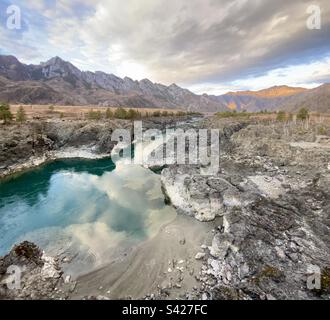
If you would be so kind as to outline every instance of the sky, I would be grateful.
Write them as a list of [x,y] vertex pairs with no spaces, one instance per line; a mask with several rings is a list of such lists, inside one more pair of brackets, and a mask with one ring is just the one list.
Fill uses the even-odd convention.
[[[63,59],[69,61],[82,70],[102,71],[122,77],[127,76],[136,80],[147,78],[154,82],[168,85],[175,83],[196,93],[221,94],[229,91],[248,90],[258,90],[276,85],[301,86],[311,88],[330,81],[330,0],[309,1],[305,0],[158,0],[0,0],[0,54],[15,55],[21,62],[37,64],[58,55]],[[8,13],[7,8],[11,5],[16,5],[21,10],[21,29],[10,30],[7,26]],[[315,19],[320,8],[320,25]],[[311,22],[317,29],[308,28]]]

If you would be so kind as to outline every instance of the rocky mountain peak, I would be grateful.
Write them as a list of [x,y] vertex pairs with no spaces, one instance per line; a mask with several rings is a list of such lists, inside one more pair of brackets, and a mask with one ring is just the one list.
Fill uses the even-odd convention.
[[2,76],[8,79],[15,81],[29,80],[31,78],[28,71],[23,64],[19,62],[19,60],[15,57],[11,55],[0,55],[0,76]]
[[144,79],[140,81],[140,85],[141,84],[148,86],[152,86],[154,84],[148,79]]
[[330,88],[329,84],[311,90],[286,86],[278,86],[258,91],[251,91],[231,92],[225,95],[215,96],[205,94],[199,95],[181,87],[174,83],[168,86],[153,82],[148,79],[137,81],[127,77],[122,79],[113,74],[109,74],[102,71],[93,72],[80,70],[72,64],[57,56],[37,65],[27,65],[20,62],[16,57],[0,55],[0,76],[3,84],[0,88],[0,100],[18,103],[53,104],[86,105],[90,104],[112,106],[167,108],[186,108],[192,111],[198,111],[213,112],[233,110],[246,110],[252,112],[263,110],[295,110],[305,106],[311,110],[323,111],[329,110]]
[[56,56],[50,59],[46,62],[43,64],[48,65],[62,65],[68,63],[59,57],[57,56]]
[[0,55],[0,66],[2,67],[8,65],[6,66],[15,65],[21,64],[20,63],[16,57],[11,55]]
[[57,56],[56,56],[44,63],[41,63],[42,71],[43,76],[48,79],[59,77],[70,77],[75,76],[73,77],[80,78],[81,76],[81,71],[72,64],[69,62],[65,61],[61,58]]

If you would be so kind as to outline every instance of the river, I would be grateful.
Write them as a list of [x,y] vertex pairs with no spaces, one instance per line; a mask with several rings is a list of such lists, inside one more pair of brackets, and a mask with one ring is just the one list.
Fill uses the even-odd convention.
[[[126,250],[156,235],[161,226],[173,220],[177,214],[173,208],[165,204],[159,175],[140,165],[124,165],[122,159],[115,164],[110,158],[96,160],[80,159],[61,159],[40,166],[0,182],[0,255],[4,255],[16,243],[26,240],[32,241],[45,250],[46,254],[53,255],[59,255],[65,263],[64,270],[74,276],[90,271],[106,263]],[[142,151],[141,145],[136,145],[135,149],[136,157]]]

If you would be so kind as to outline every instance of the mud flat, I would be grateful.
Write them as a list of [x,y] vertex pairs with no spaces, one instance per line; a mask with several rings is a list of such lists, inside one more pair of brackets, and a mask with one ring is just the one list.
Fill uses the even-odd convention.
[[203,224],[186,216],[178,215],[172,222],[162,227],[159,233],[153,238],[143,243],[129,252],[125,252],[121,257],[100,269],[78,278],[75,291],[69,298],[74,299],[80,299],[84,297],[104,297],[112,299],[124,299],[129,298],[138,299],[149,298],[153,299],[200,298],[199,284],[196,279],[202,264],[201,260],[195,260],[196,254],[206,249],[213,236],[212,230],[220,221]]

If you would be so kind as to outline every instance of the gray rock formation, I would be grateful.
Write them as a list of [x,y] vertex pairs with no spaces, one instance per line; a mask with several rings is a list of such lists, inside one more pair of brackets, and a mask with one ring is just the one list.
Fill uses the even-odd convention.
[[63,282],[61,270],[57,260],[51,257],[46,256],[37,246],[29,242],[23,242],[12,249],[8,255],[0,258],[0,299],[38,300],[43,299],[63,299],[66,295],[63,290],[58,290],[58,286]]
[[[330,299],[330,225],[329,220],[330,200],[330,147],[329,138],[320,139],[317,135],[317,126],[311,126],[307,129],[298,124],[285,131],[282,124],[251,124],[228,136],[227,144],[231,146],[221,155],[219,173],[211,176],[202,176],[197,166],[181,165],[170,166],[161,172],[164,189],[179,213],[191,215],[201,221],[208,221],[222,215],[223,222],[215,232],[214,238],[208,249],[207,260],[200,272],[199,278],[206,297],[214,299]],[[317,288],[308,288],[308,279],[316,275],[320,277],[321,286]],[[220,127],[224,125],[217,120],[209,122],[209,126]],[[313,266],[319,269],[320,274],[310,274]]]
[[113,131],[118,128],[128,128],[130,131],[132,126],[131,122],[123,120],[113,120],[111,121],[98,122],[84,121],[53,121],[45,122],[35,121],[20,125],[0,126],[0,177],[25,168],[34,166],[51,159],[61,157],[84,157],[84,154],[89,153],[91,158],[100,155],[109,155],[117,142],[111,141],[111,135]]
[[[330,299],[330,188],[330,135],[319,136],[319,124],[297,124],[241,122],[212,118],[201,123],[185,125],[185,127],[220,128],[220,169],[213,174],[203,175],[200,165],[167,165],[161,174],[163,188],[168,200],[176,207],[179,214],[186,214],[204,222],[214,220],[214,230],[210,231],[212,241],[195,250],[194,256],[203,263],[201,270],[191,272],[201,285],[192,292],[185,292],[183,296],[188,299],[194,297],[205,299]],[[27,290],[23,293],[9,291],[1,285],[0,296],[7,298],[61,298],[69,296],[74,284],[61,284],[70,281],[60,277],[54,259],[43,255],[40,250],[29,244],[17,247],[7,256],[0,260],[0,282],[6,279],[8,266],[12,264],[24,265],[28,269],[23,278]],[[107,147],[106,129],[113,129],[117,124],[110,125],[101,123],[93,125],[82,122],[61,125],[47,124],[46,135],[42,136],[36,152],[42,153],[49,148],[76,147],[81,140],[84,145],[101,147],[104,140]],[[18,152],[26,147],[19,142],[29,135],[29,128],[22,127],[16,134],[16,144],[4,146],[12,140],[2,138],[2,146],[11,162],[18,161]],[[52,287],[42,287],[40,280],[45,275],[50,276]],[[179,282],[163,291],[184,289],[184,282]],[[184,237],[177,245],[187,246]],[[61,292],[55,290],[59,280]],[[157,127],[162,129],[162,125],[158,122]],[[159,297],[152,292],[152,297]],[[150,121],[148,127],[154,126]]]

